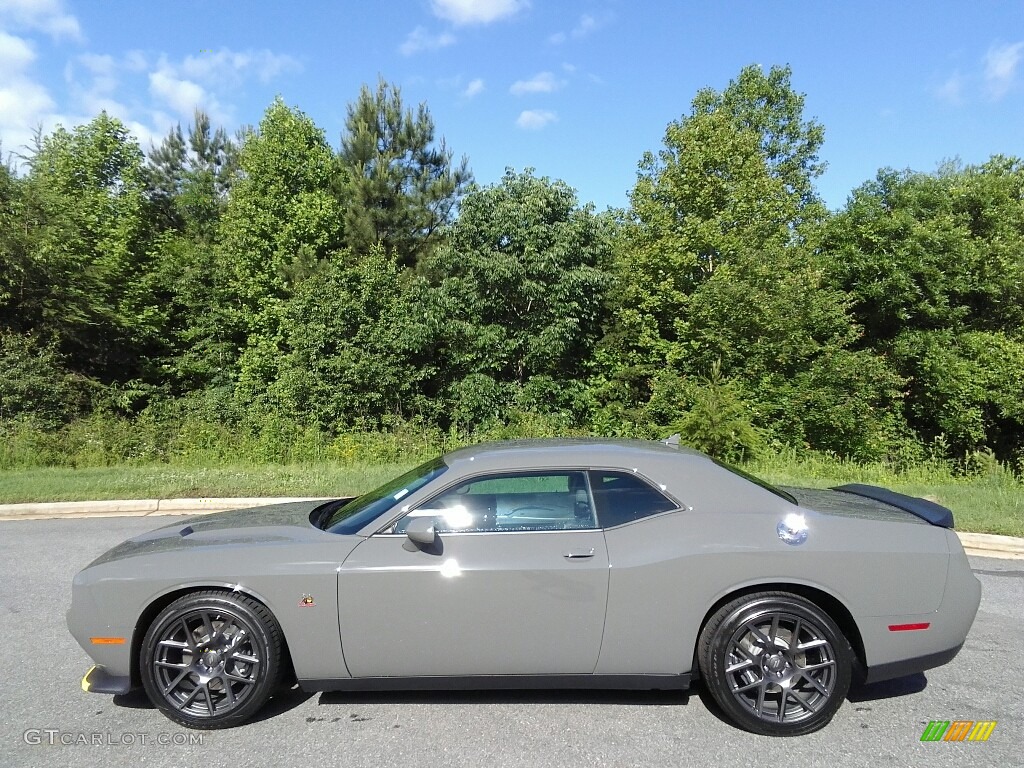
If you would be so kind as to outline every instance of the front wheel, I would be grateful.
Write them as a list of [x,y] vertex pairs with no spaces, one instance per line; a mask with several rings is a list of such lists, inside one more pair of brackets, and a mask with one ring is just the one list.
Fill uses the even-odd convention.
[[262,707],[276,686],[281,672],[282,640],[279,626],[267,608],[260,603],[243,595],[216,591],[204,591],[187,595],[174,601],[159,614],[147,631],[140,654],[141,677],[148,697],[169,719],[188,727],[202,729],[223,728],[241,724]]
[[792,736],[810,733],[823,727],[832,719],[849,690],[852,675],[853,651],[848,641],[834,621],[815,604],[797,595],[781,592],[761,592],[735,599],[720,608],[709,620],[701,634],[698,655],[701,673],[714,700],[737,726],[755,733],[774,736]]

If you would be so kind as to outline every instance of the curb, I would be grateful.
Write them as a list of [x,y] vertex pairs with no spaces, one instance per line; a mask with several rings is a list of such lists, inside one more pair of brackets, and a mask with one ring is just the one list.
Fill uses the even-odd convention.
[[968,556],[978,556],[1008,559],[1024,559],[1024,538],[978,533],[956,532]]
[[[200,498],[71,502],[10,504],[0,505],[0,521],[106,517],[176,516],[199,515],[228,510],[304,501],[327,500],[327,497],[264,497],[260,498]],[[979,533],[957,532],[967,555],[1010,559],[1024,559],[1024,538]]]
[[76,502],[30,503],[0,505],[0,521],[133,516],[160,516],[175,515],[179,516],[208,514],[215,512],[276,504],[327,499],[322,497],[265,497],[261,498],[198,498],[143,500],[115,500]]

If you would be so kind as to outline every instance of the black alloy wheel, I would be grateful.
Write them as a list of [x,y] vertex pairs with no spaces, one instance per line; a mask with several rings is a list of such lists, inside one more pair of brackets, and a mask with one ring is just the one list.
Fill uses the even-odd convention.
[[734,723],[745,730],[764,735],[779,736],[803,735],[820,729],[830,721],[845,699],[851,683],[854,654],[849,642],[829,615],[815,604],[797,595],[781,592],[762,592],[743,596],[724,605],[710,618],[701,634],[698,655],[701,673],[714,700]]
[[147,631],[140,654],[140,673],[147,695],[154,705],[172,720],[190,728],[209,729],[230,727],[246,721],[262,707],[277,686],[282,664],[282,635],[277,622],[264,605],[244,595],[219,591],[203,591],[186,595],[174,601],[159,614]]

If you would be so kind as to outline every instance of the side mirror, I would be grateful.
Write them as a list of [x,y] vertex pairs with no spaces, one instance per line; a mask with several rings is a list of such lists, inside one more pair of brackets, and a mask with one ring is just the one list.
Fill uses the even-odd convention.
[[435,543],[437,536],[434,518],[430,516],[418,517],[410,521],[405,532],[410,542],[417,548],[431,546]]

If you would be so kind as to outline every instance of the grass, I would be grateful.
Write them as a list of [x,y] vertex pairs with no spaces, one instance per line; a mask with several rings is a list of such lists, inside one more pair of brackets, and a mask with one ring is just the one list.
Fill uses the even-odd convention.
[[[192,467],[163,464],[85,468],[31,468],[0,471],[0,503],[150,498],[261,496],[340,496],[357,494],[377,486],[414,465],[410,462],[356,465],[337,462]],[[920,464],[899,472],[881,464],[861,465],[820,456],[803,457],[780,456],[747,464],[748,471],[779,485],[826,487],[852,482],[884,486],[903,493],[930,498],[954,510],[958,530],[1024,536],[1024,485],[998,463],[971,477],[958,476],[945,464]]]
[[939,463],[915,465],[897,473],[883,464],[864,465],[816,456],[802,459],[777,458],[751,463],[744,468],[774,484],[823,488],[854,482],[882,486],[908,495],[927,498],[953,510],[957,530],[1024,537],[1024,484],[1002,465],[992,464],[979,473],[971,476],[955,475],[949,465]]
[[318,462],[318,464],[203,467],[186,467],[163,464],[75,469],[56,467],[0,471],[0,503],[165,498],[287,496],[342,496],[358,494],[378,486],[409,468],[412,464],[351,465]]

